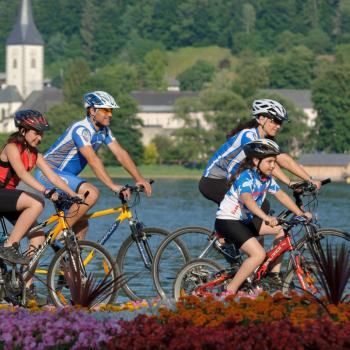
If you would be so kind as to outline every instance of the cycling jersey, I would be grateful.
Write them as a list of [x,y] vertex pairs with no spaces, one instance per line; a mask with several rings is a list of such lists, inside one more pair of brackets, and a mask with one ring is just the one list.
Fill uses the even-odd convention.
[[[0,160],[0,188],[15,189],[20,181],[20,179],[12,167],[9,161],[7,162]],[[15,143],[20,153],[20,156],[24,166],[27,171],[31,171],[35,167],[37,159],[37,150],[31,150],[31,159],[30,161],[29,156],[21,144]]]
[[258,128],[253,128],[249,129],[244,129],[239,132],[233,136],[224,144],[220,147],[209,161],[203,175],[205,177],[220,179],[224,178],[229,179],[231,175],[235,173],[243,159],[245,159],[245,155],[243,151],[243,146],[247,143],[254,140],[261,138],[258,131]]
[[244,193],[250,193],[257,204],[261,209],[267,192],[274,194],[280,190],[280,187],[271,176],[262,179],[256,169],[246,169],[240,174],[227,193],[221,203],[216,215],[217,219],[239,220],[245,223],[249,223],[253,219],[253,215],[238,197]]
[[75,123],[68,128],[49,149],[44,156],[45,159],[52,168],[60,170],[70,174],[77,175],[83,170],[87,163],[86,159],[84,157],[79,151],[81,147],[90,145],[96,153],[103,143],[107,145],[114,141],[115,139],[109,127],[102,127],[98,132],[88,117],[83,120]]

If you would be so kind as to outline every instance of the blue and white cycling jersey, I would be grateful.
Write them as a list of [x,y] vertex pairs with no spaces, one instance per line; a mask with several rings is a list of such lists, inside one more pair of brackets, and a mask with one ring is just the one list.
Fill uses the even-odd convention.
[[103,143],[107,145],[115,139],[109,127],[104,127],[97,131],[96,131],[88,116],[83,120],[75,123],[69,127],[67,129],[57,140],[44,155],[45,159],[51,167],[71,174],[78,175],[83,170],[87,163],[87,161],[79,151],[81,147],[90,145],[96,153]]
[[242,147],[247,143],[254,140],[261,138],[258,131],[258,128],[252,128],[250,129],[244,129],[235,135],[230,138],[227,142],[220,147],[209,161],[205,170],[203,174],[204,177],[219,179],[229,179],[231,175],[235,173],[243,159],[245,159],[245,155]]
[[240,199],[239,196],[244,193],[250,193],[260,209],[265,199],[267,192],[274,194],[280,190],[280,186],[275,181],[272,176],[262,179],[256,169],[246,169],[240,174],[227,193],[221,203],[216,215],[217,219],[238,220],[247,223],[251,221],[253,217],[253,215],[243,203]]

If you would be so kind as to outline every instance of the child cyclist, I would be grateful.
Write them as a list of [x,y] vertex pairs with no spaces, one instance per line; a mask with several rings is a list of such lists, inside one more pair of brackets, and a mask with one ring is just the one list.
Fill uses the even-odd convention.
[[[310,212],[303,212],[284,191],[282,191],[271,175],[276,165],[276,156],[280,154],[279,146],[274,141],[267,139],[260,139],[247,143],[243,148],[246,157],[231,180],[232,185],[222,201],[216,215],[215,230],[229,242],[235,244],[237,248],[241,249],[247,256],[234,277],[227,287],[228,292],[236,293],[241,285],[264,260],[266,254],[264,248],[258,241],[256,237],[269,234],[275,235],[275,239],[283,238],[283,229],[278,224],[277,218],[268,215],[261,208],[267,192],[273,194],[279,202],[296,215],[302,215],[309,219],[313,218]],[[270,276],[277,284],[281,284],[279,273],[281,264],[277,263],[272,269]]]
[[[44,116],[39,112],[34,110],[22,110],[15,113],[14,117],[14,121],[18,131],[12,134],[5,145],[0,154],[0,215],[6,218],[15,225],[8,238],[0,248],[0,257],[12,263],[25,264],[29,264],[29,258],[19,252],[19,242],[23,238],[42,212],[44,207],[44,199],[40,196],[26,191],[15,189],[21,180],[29,186],[51,199],[56,200],[58,195],[54,193],[54,189],[46,188],[33,177],[30,172],[37,165],[47,176],[53,184],[65,192],[72,196],[79,196],[72,191],[60,177],[53,172],[37,149],[41,141],[44,131],[49,129],[48,123]],[[36,232],[29,237],[30,244],[34,249],[44,242],[44,232]]]

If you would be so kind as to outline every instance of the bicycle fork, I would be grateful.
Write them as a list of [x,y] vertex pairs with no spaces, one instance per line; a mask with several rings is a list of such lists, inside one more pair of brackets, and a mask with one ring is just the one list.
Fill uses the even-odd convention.
[[152,263],[153,259],[153,255],[149,245],[148,242],[147,235],[142,232],[143,224],[135,220],[130,220],[129,223],[132,235],[133,240],[135,241],[136,245],[144,263],[145,267],[150,270],[151,268]]

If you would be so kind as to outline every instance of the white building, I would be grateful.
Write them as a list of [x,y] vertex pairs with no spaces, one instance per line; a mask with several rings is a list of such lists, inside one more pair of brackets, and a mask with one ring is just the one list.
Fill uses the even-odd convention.
[[19,109],[28,108],[37,109],[44,113],[53,105],[63,100],[62,92],[55,88],[44,88],[44,42],[33,20],[32,9],[30,0],[22,0],[15,24],[6,42],[6,73],[0,73],[0,132],[12,132],[16,129],[14,125],[12,116],[15,111]]

